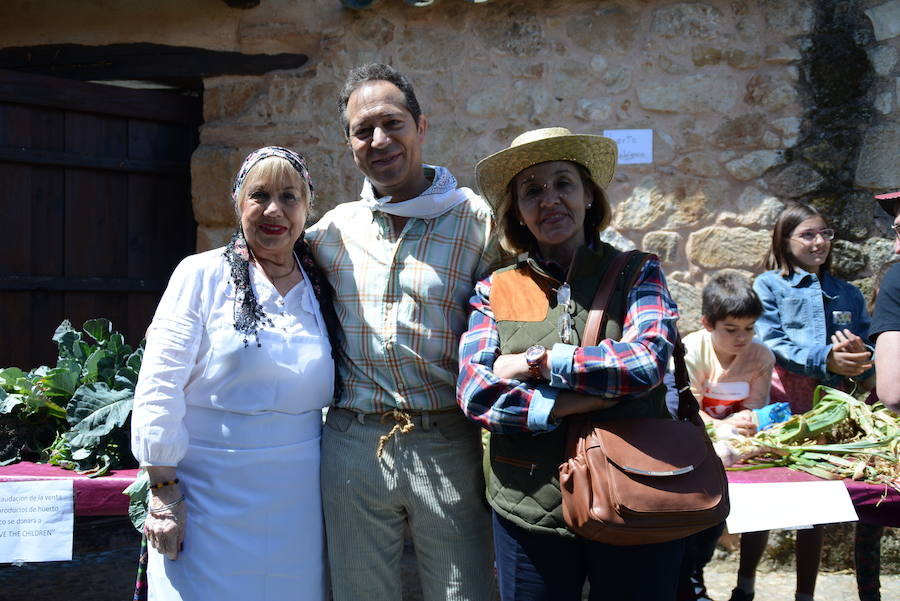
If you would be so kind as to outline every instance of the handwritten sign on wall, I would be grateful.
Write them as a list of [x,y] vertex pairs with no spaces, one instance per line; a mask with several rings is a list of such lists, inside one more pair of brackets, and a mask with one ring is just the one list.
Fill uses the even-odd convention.
[[603,135],[616,141],[618,148],[618,164],[649,164],[653,162],[653,129],[622,129],[620,130],[604,130]]
[[74,512],[73,481],[69,479],[9,482],[0,483],[0,563],[50,561],[67,561],[72,559],[73,527]]

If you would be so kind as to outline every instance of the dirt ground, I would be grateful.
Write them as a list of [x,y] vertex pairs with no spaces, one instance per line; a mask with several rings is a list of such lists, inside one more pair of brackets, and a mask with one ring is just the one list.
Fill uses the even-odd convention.
[[[122,601],[129,598],[132,591],[136,554],[131,549],[85,554],[80,561],[48,564],[33,564],[19,568],[4,565],[0,571],[0,601],[35,601],[58,598],[73,601]],[[839,572],[821,572],[817,584],[816,601],[858,601],[853,572]],[[794,597],[794,574],[790,571],[766,571],[762,569],[758,574],[756,601],[792,601]],[[731,590],[735,583],[737,564],[734,560],[714,560],[707,568],[705,578],[711,598],[717,601],[728,601]],[[884,601],[900,601],[900,575],[881,575],[881,594]],[[414,573],[406,572],[403,601],[418,601],[422,599]]]
[[[69,601],[121,601],[132,598],[139,539],[125,518],[91,518],[77,521],[74,561],[26,564],[20,567],[5,564],[0,566],[0,601],[43,601],[47,599],[65,599]],[[793,601],[795,580],[792,567],[773,561],[779,556],[775,555],[763,562],[757,577],[756,601]],[[722,545],[705,571],[705,580],[712,599],[716,601],[727,601],[736,582],[737,552]],[[847,569],[839,571],[821,571],[817,582],[816,601],[858,601],[853,572]],[[403,582],[403,601],[422,601],[413,548],[407,543],[401,564],[401,575]],[[900,575],[883,573],[881,577],[881,594],[884,601],[900,601]],[[840,540],[838,534],[849,535],[849,531],[833,533],[832,541]],[[891,562],[885,571],[897,572],[896,565]],[[825,554],[836,555],[837,548],[832,546]],[[850,548],[844,547],[842,555]],[[830,546],[826,536],[826,547]]]
[[[762,567],[757,575],[755,601],[790,601],[794,600],[795,584],[795,576],[793,572],[782,569],[775,571],[765,571]],[[822,571],[818,577],[815,597],[816,601],[858,601],[855,577],[851,571],[831,572]],[[732,588],[736,585],[737,560],[715,560],[705,569],[705,580],[709,594],[714,601],[728,601]],[[900,575],[881,575],[881,596],[884,601],[900,601]]]

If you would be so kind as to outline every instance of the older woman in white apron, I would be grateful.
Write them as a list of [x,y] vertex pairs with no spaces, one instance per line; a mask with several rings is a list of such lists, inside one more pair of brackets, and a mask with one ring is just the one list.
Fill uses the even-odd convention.
[[148,332],[146,349],[136,393],[132,423],[132,450],[150,476],[151,490],[145,530],[148,542],[148,594],[152,600],[322,600],[326,596],[324,543],[319,482],[321,409],[331,401],[334,384],[333,350],[338,329],[326,283],[301,237],[314,190],[303,157],[287,149],[268,146],[249,155],[235,178],[232,196],[241,225],[227,246],[185,258],[173,273]]

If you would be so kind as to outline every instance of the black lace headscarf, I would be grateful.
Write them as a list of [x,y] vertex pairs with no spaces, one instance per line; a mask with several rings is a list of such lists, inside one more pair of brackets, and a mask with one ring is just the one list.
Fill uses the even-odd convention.
[[[234,328],[244,335],[244,345],[248,347],[250,335],[256,338],[257,346],[261,346],[258,334],[259,327],[263,324],[273,324],[260,305],[252,288],[249,267],[251,253],[240,224],[225,248],[225,257],[230,266],[231,276],[236,291],[234,311]],[[318,301],[330,341],[335,367],[335,396],[339,395],[341,387],[337,368],[340,357],[342,333],[333,302],[334,292],[316,263],[308,245],[301,234],[293,249],[305,273]],[[235,177],[232,186],[232,197],[235,207],[240,207],[239,194],[246,178],[254,166],[262,160],[271,157],[278,157],[287,161],[298,173],[309,187],[309,206],[314,202],[314,188],[304,158],[299,154],[289,149],[275,146],[268,146],[257,150],[248,155]]]

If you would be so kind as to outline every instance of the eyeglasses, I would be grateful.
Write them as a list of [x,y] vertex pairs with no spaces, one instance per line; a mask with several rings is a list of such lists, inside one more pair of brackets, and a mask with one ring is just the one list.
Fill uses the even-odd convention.
[[835,235],[834,229],[826,228],[818,231],[805,231],[795,236],[791,236],[791,238],[803,240],[805,242],[813,242],[817,236],[821,236],[826,241],[831,241]]
[[571,291],[568,283],[563,283],[557,290],[557,305],[563,307],[563,311],[560,315],[557,321],[557,332],[562,343],[571,345],[573,320],[570,313],[571,305]]

